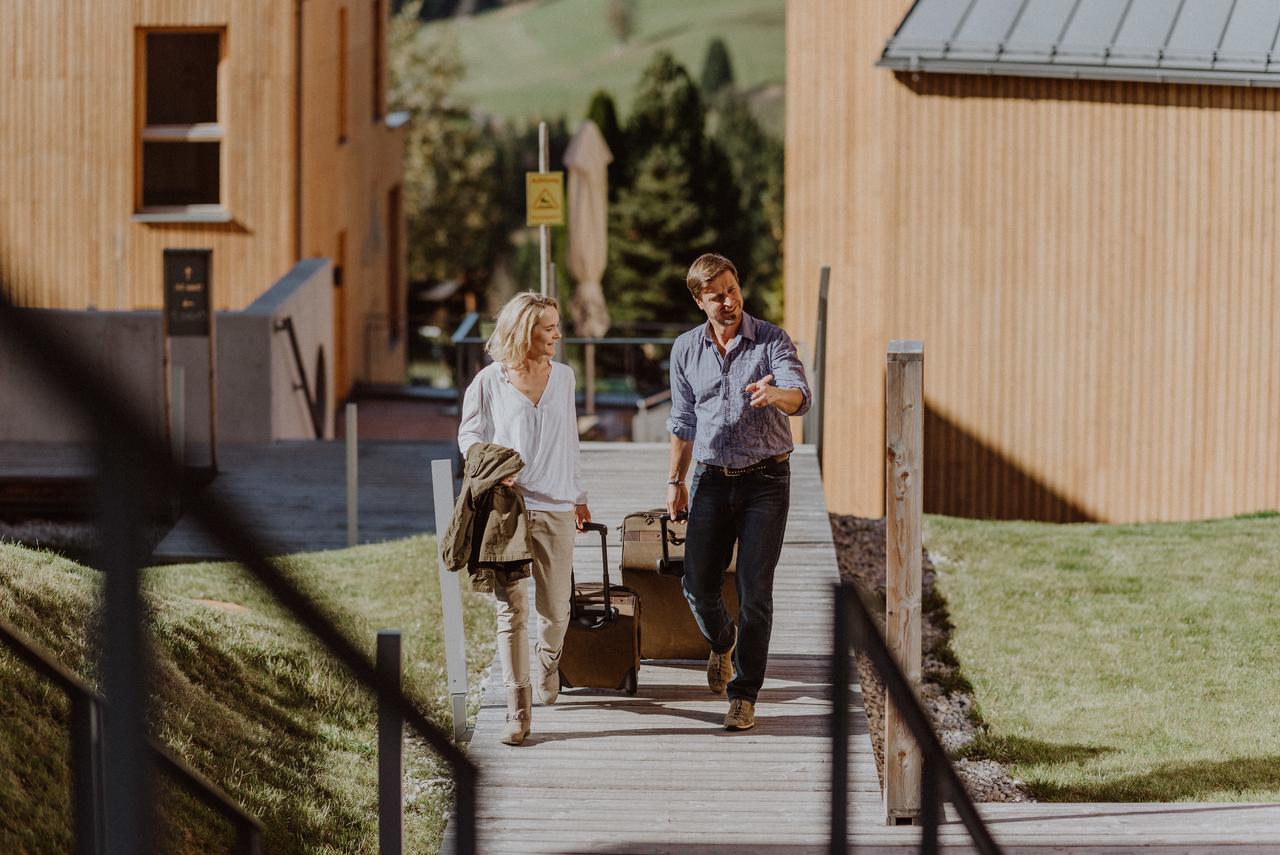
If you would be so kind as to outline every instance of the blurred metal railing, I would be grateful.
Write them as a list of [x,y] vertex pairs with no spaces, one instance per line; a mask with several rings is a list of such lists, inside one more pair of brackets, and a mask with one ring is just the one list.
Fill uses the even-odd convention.
[[[72,794],[77,855],[98,855],[104,830],[102,758],[102,728],[104,717],[111,714],[102,697],[19,630],[0,619],[0,642],[29,667],[58,686],[68,698],[71,707],[70,736],[73,773]],[[243,810],[230,796],[160,744],[148,738],[147,745],[152,757],[190,794],[223,816],[236,830],[236,855],[262,855],[262,828],[259,822]]]
[[997,855],[1001,851],[972,802],[916,696],[853,585],[846,582],[835,586],[834,644],[831,671],[833,705],[832,724],[832,760],[831,855],[845,855],[849,850],[848,827],[848,758],[850,719],[848,699],[852,681],[851,654],[856,650],[866,656],[882,682],[886,691],[920,748],[924,759],[922,782],[920,824],[922,828],[920,851],[926,855],[938,853],[938,831],[944,803],[951,802],[977,849],[982,855]]
[[[233,507],[205,494],[171,459],[168,445],[153,427],[145,421],[97,365],[86,359],[77,343],[60,334],[44,317],[17,308],[0,282],[0,331],[36,373],[92,430],[99,449],[98,501],[102,548],[96,565],[104,574],[104,603],[100,642],[102,688],[111,713],[101,718],[101,808],[92,818],[78,814],[88,799],[77,798],[77,830],[79,851],[117,855],[135,855],[152,852],[152,801],[147,746],[147,652],[139,570],[149,555],[143,529],[146,497],[165,494],[177,497],[206,532],[227,551],[374,696],[393,708],[454,770],[456,851],[468,855],[475,851],[475,795],[478,769],[400,688],[379,675],[372,660],[337,626],[337,622],[268,557],[270,551],[247,519]],[[94,781],[91,753],[73,752],[73,777],[78,781]]]

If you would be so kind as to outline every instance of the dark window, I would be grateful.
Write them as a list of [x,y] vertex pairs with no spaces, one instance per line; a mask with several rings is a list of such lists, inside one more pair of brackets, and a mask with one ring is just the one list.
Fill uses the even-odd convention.
[[147,73],[146,80],[146,125],[186,125],[217,122],[217,76],[220,47],[220,35],[212,32],[182,33],[148,33],[146,40]]
[[404,277],[402,240],[403,218],[401,186],[397,185],[389,191],[387,207],[387,263],[389,344],[394,345],[401,339],[406,295],[402,286]]
[[223,32],[205,29],[189,31],[154,31],[142,33],[142,67],[138,72],[143,87],[138,146],[139,172],[137,207],[145,214],[149,209],[220,205],[221,197],[221,155],[223,134],[219,113],[219,65],[221,60]]
[[197,142],[145,142],[143,146],[143,207],[175,206],[219,203],[219,163],[220,147],[217,143]]

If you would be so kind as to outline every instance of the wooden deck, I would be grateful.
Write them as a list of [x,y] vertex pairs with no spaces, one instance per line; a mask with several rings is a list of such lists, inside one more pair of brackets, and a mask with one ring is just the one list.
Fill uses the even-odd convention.
[[[227,445],[219,448],[219,474],[207,489],[255,522],[259,532],[278,554],[346,547],[345,445],[341,442],[283,441],[265,445]],[[430,459],[451,456],[454,446],[450,443],[368,441],[359,443],[358,466],[360,518],[359,542],[374,542],[435,531],[430,478]],[[227,556],[220,546],[211,542],[191,519],[183,517],[155,549],[152,561],[159,564],[221,559]]]
[[[493,853],[597,851],[666,852],[718,845],[736,853],[767,847],[821,849],[828,838],[831,757],[828,730],[830,703],[831,588],[838,573],[815,455],[805,448],[793,457],[792,507],[775,587],[775,620],[768,677],[758,701],[756,729],[741,733],[726,733],[721,725],[728,701],[709,694],[702,663],[644,663],[635,698],[612,692],[567,689],[553,707],[534,706],[530,741],[516,749],[497,742],[505,710],[498,669],[492,670],[469,751],[482,770],[479,809],[480,852]],[[610,526],[610,565],[615,573],[620,545],[616,528],[628,511],[659,506],[665,497],[667,445],[586,444],[583,464],[594,518]],[[855,731],[851,778],[855,801],[869,808],[879,804],[879,789],[860,699],[854,696]],[[599,544],[582,535],[574,560],[578,579],[599,578]]]

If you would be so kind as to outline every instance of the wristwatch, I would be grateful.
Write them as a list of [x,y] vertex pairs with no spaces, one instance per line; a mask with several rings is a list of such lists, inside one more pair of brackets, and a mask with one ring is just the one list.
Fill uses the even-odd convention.
[[684,479],[676,479],[674,480],[668,480],[667,485],[672,486],[679,486],[684,484]]

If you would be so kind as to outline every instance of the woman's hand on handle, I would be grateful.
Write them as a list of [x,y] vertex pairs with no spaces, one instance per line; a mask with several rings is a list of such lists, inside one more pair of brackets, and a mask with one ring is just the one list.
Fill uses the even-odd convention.
[[591,522],[591,514],[587,504],[575,504],[574,509],[576,529],[580,532],[584,531],[585,524]]

